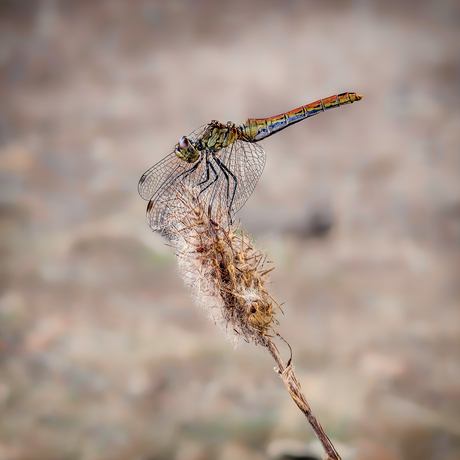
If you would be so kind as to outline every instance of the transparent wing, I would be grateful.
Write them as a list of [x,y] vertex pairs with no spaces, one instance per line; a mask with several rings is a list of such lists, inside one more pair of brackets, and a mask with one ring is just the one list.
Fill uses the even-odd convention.
[[[237,140],[233,144],[217,153],[217,158],[222,161],[234,177],[229,174],[228,191],[225,184],[221,184],[221,190],[215,190],[215,195],[225,192],[227,199],[226,204],[233,215],[244,205],[252,193],[263,171],[266,160],[266,155],[262,146],[258,144],[245,142],[241,140]],[[235,183],[236,177],[236,183],[232,190],[232,183]]]
[[[138,191],[140,196],[145,200],[151,200],[158,192],[161,187],[173,180],[178,175],[188,169],[189,164],[177,157],[174,151],[168,155],[145,172],[141,177],[138,184]],[[188,137],[190,140],[195,141],[198,136],[200,136],[206,127],[205,125],[192,132]]]
[[[147,220],[150,226],[154,230],[161,230],[170,218],[182,207],[178,199],[179,194],[184,190],[184,186],[192,188],[198,186],[201,182],[206,181],[206,163],[202,158],[196,163],[188,163],[178,158],[174,152],[174,156],[179,161],[175,162],[175,167],[168,172],[167,179],[163,181],[149,201],[147,208]],[[161,167],[154,172],[161,174]]]
[[180,174],[185,166],[189,164],[178,158],[174,151],[172,152],[145,172],[140,179],[138,185],[138,191],[140,196],[145,200],[151,200],[157,193],[159,189]]

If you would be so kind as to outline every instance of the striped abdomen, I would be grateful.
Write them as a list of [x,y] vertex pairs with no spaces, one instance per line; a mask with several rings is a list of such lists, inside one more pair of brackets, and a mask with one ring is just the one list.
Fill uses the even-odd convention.
[[286,113],[273,117],[261,119],[248,119],[240,128],[246,140],[250,142],[258,141],[267,137],[283,129],[304,119],[326,110],[356,101],[360,100],[362,96],[355,93],[347,92],[317,101]]

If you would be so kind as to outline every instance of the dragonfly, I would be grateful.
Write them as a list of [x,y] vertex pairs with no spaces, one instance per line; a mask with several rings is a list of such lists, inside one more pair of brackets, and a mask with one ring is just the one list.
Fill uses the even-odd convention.
[[172,202],[177,202],[178,194],[183,193],[184,187],[189,187],[197,191],[198,197],[202,196],[207,206],[214,211],[219,207],[227,213],[230,224],[234,215],[246,202],[252,193],[264,169],[266,158],[265,150],[258,142],[298,122],[324,111],[361,100],[362,96],[353,92],[347,92],[319,100],[291,111],[270,118],[250,119],[238,126],[231,122],[224,124],[214,120],[180,139],[172,152],[145,172],[141,177],[138,184],[138,190],[141,197],[148,201],[147,210],[147,220],[151,228],[156,231],[163,231],[170,225],[174,215]]

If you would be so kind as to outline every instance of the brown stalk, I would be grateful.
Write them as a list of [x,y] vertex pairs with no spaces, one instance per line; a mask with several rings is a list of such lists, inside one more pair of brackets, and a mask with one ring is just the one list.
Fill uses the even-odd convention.
[[[168,201],[169,219],[162,233],[169,238],[178,258],[179,271],[187,286],[191,287],[193,296],[199,306],[210,311],[214,322],[219,324],[233,336],[234,342],[239,338],[265,347],[276,362],[275,371],[281,376],[288,391],[295,403],[306,417],[323,448],[328,460],[341,460],[339,455],[317,419],[313,414],[296,376],[293,368],[291,347],[277,331],[274,326],[279,323],[274,316],[277,310],[282,310],[265,287],[268,282],[268,275],[275,267],[266,268],[266,256],[254,248],[249,237],[242,232],[238,235],[239,225],[235,229],[228,221],[228,216],[221,206],[216,206],[212,209],[204,205],[206,197],[200,198],[193,189],[178,187],[176,199]],[[291,356],[286,365],[282,359],[273,338],[278,338],[286,343],[291,350]]]
[[322,445],[324,451],[327,456],[326,460],[342,460],[334,447],[331,441],[324,431],[320,423],[313,413],[301,388],[301,386],[296,377],[293,367],[292,359],[288,360],[288,365],[285,365],[281,358],[278,350],[270,340],[265,346],[277,364],[277,368],[274,369],[282,378],[287,389],[292,398],[301,411],[305,416],[310,424],[315,434]]

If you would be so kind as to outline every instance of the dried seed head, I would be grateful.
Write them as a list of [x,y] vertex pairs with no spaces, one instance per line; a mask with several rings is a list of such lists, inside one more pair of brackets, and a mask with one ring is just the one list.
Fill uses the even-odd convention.
[[198,196],[195,190],[181,186],[172,204],[171,217],[163,232],[170,240],[176,251],[180,274],[187,286],[191,288],[196,303],[202,308],[209,311],[214,322],[220,324],[236,340],[241,337],[246,341],[265,345],[271,336],[276,333],[272,327],[278,322],[273,318],[278,306],[265,287],[269,271],[266,267],[267,262],[265,256],[255,248],[247,235],[228,224],[228,215],[222,206],[207,207],[205,197]]

